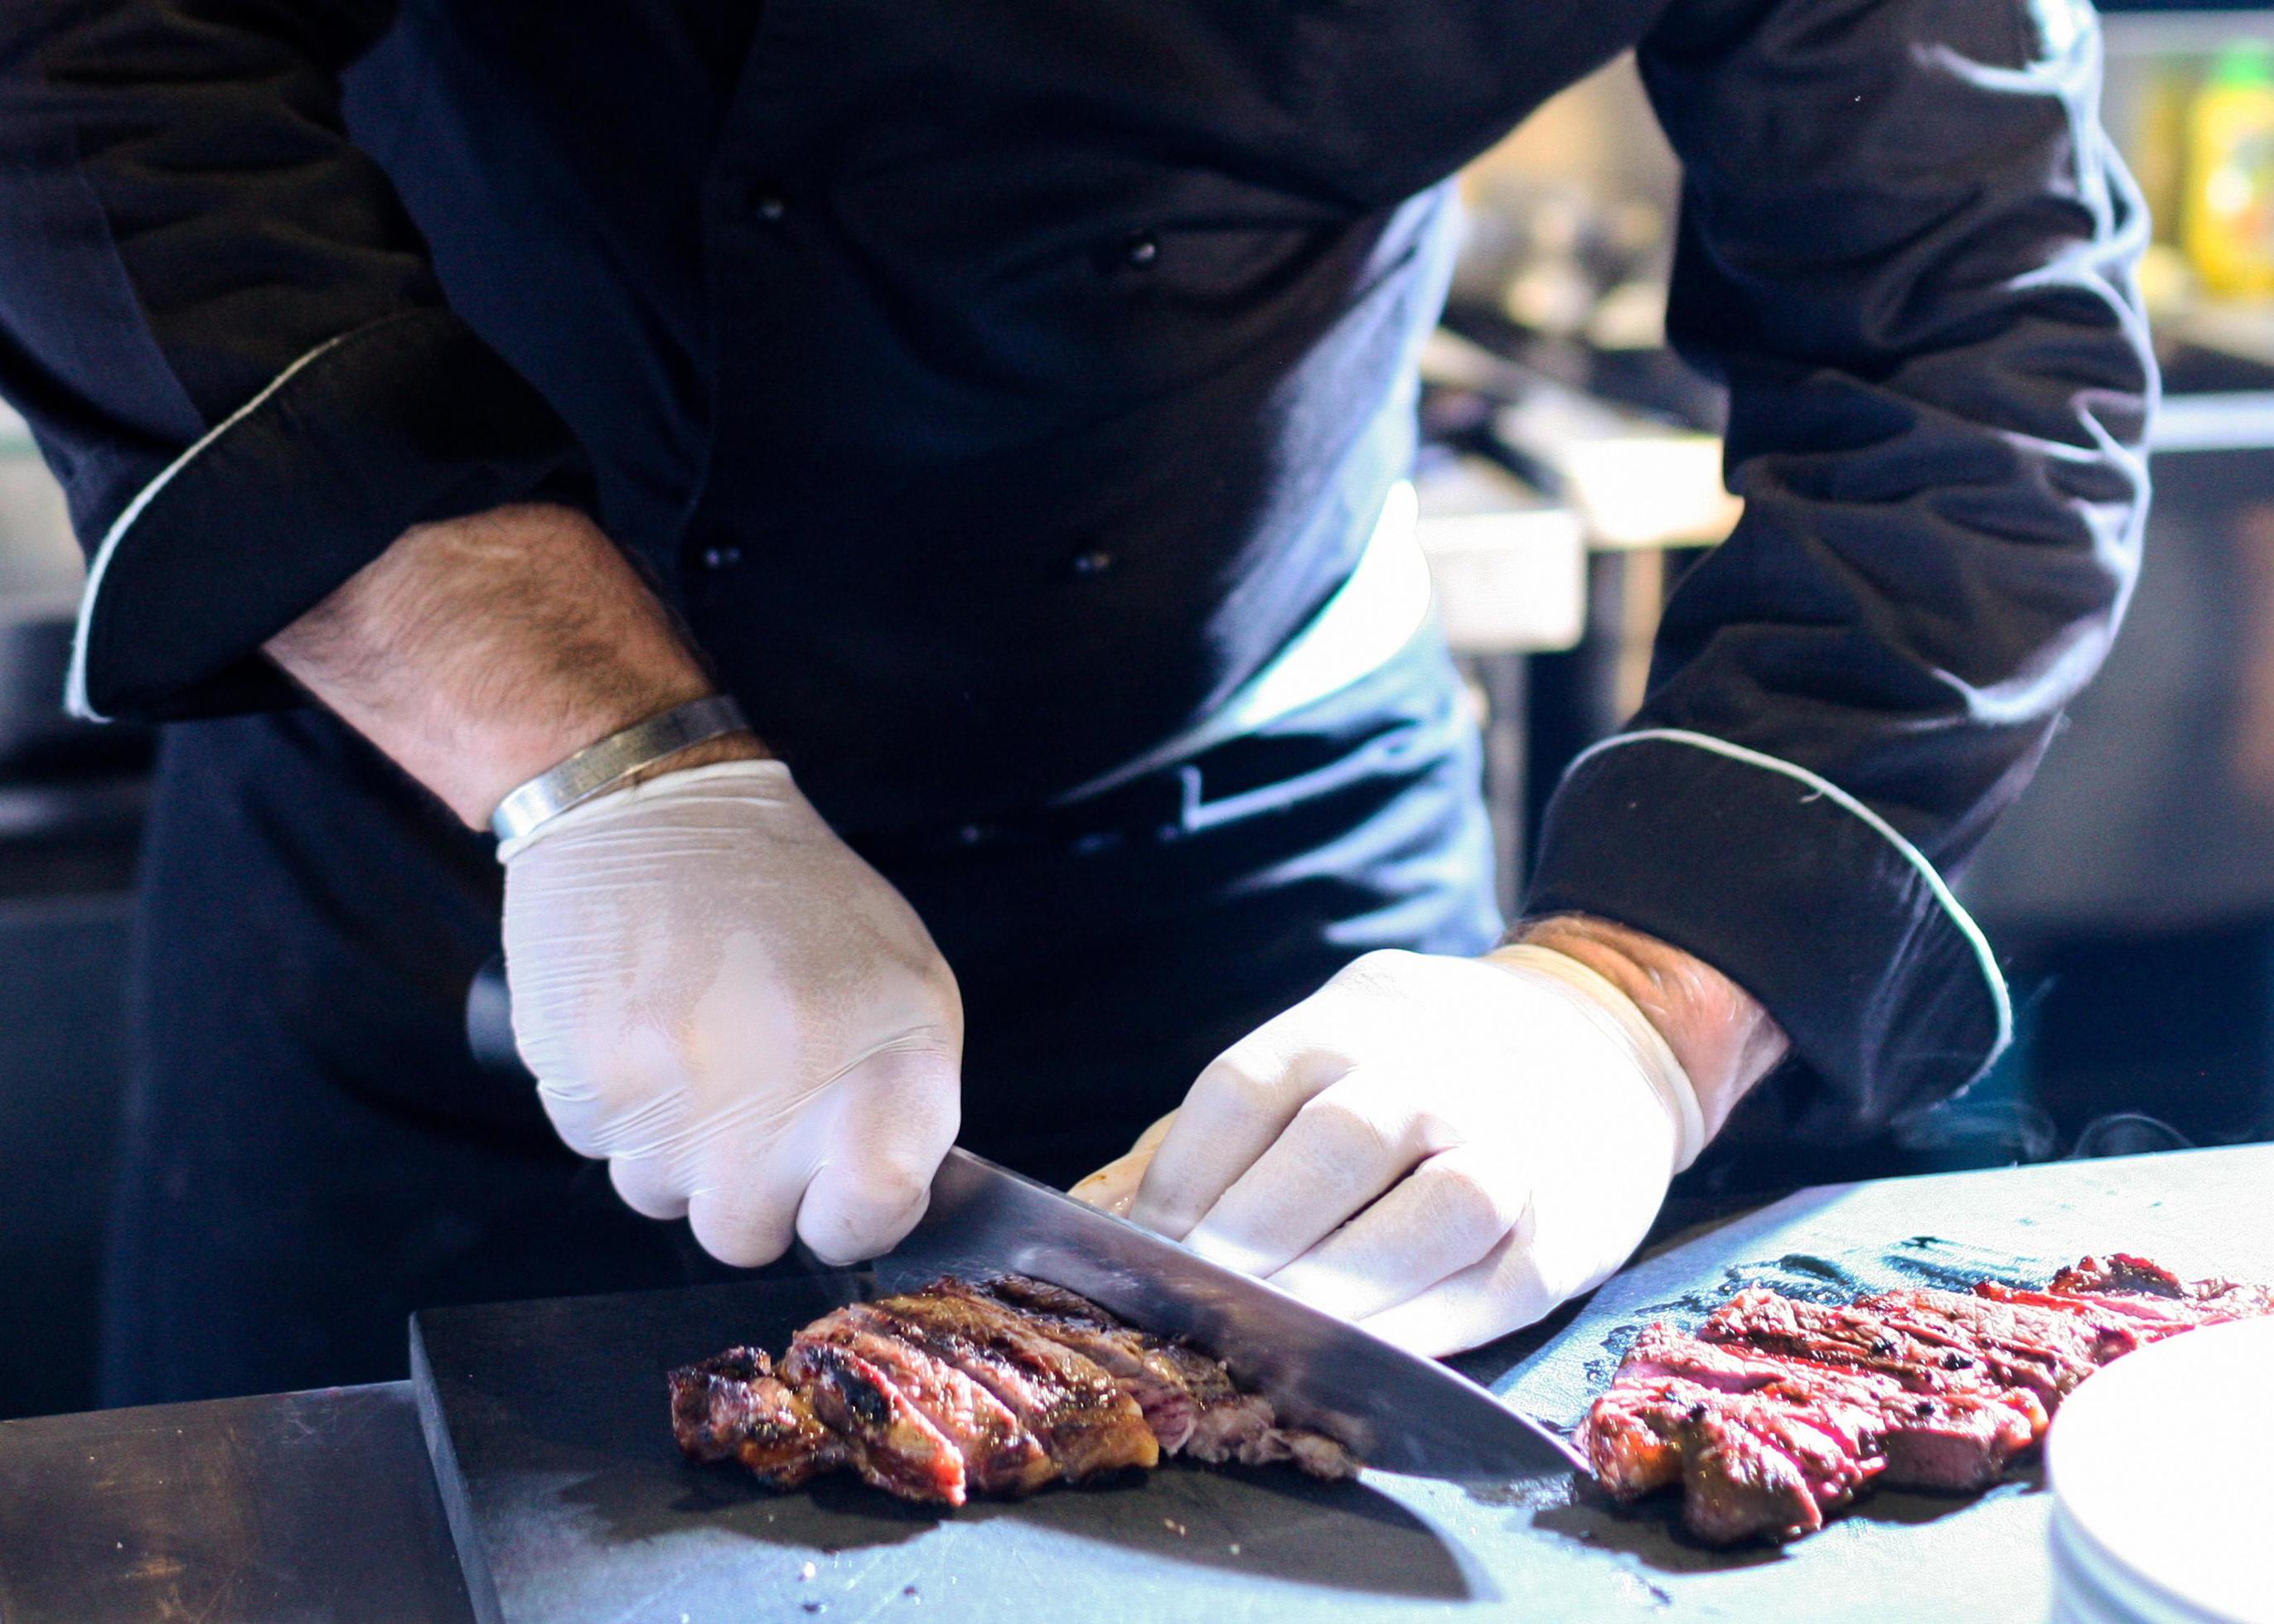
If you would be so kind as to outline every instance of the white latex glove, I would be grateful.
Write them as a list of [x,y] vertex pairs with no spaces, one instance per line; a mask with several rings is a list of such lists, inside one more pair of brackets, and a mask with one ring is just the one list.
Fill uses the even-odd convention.
[[1205,1070],[1174,1116],[1148,1132],[1159,1144],[1145,1166],[1141,1147],[1076,1187],[1107,1206],[1143,1171],[1129,1217],[1417,1351],[1433,1356],[1478,1344],[1532,1321],[1608,1276],[1645,1237],[1672,1176],[1693,1161],[1706,1137],[1696,1095],[1672,1051],[1639,1008],[1600,974],[1562,952],[1526,944],[1472,959],[1379,951],[1353,962],[1317,993],[1236,1044]]
[[782,1254],[796,1235],[832,1264],[887,1251],[922,1214],[930,1179],[958,1129],[961,1011],[956,983],[922,923],[900,894],[826,826],[777,761],[737,761],[667,774],[566,812],[506,848],[505,944],[516,1038],[555,1128],[574,1150],[609,1161],[613,1184],[629,1206],[654,1219],[686,1215],[704,1249],[730,1265],[754,1266]]

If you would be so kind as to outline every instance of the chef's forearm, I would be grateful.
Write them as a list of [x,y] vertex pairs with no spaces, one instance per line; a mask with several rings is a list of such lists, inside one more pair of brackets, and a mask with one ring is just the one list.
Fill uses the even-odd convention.
[[1743,1097],[1784,1058],[1788,1039],[1760,1004],[1711,965],[1655,937],[1607,920],[1566,913],[1524,921],[1510,932],[1510,940],[1555,949],[1591,966],[1633,1000],[1667,1041],[1696,1092],[1708,1139],[1719,1132]]
[[[507,792],[601,737],[714,688],[703,666],[629,562],[587,517],[568,508],[527,503],[413,529],[265,647],[281,666],[438,795],[464,822],[480,827]],[[685,752],[681,764],[763,753],[747,735]]]

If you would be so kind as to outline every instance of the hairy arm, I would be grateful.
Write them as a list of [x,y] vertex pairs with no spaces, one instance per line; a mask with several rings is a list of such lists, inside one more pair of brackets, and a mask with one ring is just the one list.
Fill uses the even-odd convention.
[[[525,503],[412,529],[264,646],[278,665],[439,796],[463,822],[479,828],[508,791],[599,739],[645,718],[715,690],[701,663],[631,565],[585,515],[566,507]],[[765,754],[748,735],[693,747],[670,761],[676,767]]]
[[1785,1057],[1789,1047],[1786,1035],[1759,1003],[1711,965],[1655,937],[1610,921],[1568,913],[1527,921],[1511,931],[1509,941],[1550,948],[1578,960],[1605,977],[1636,1004],[1666,1040],[1696,1091],[1707,1137],[1717,1134],[1743,1098]]
[[[545,1109],[569,1148],[608,1162],[612,1183],[631,1209],[659,1221],[684,1217],[700,1245],[737,1267],[768,1263],[800,1237],[832,1263],[881,1254],[914,1224],[959,1123],[961,1010],[954,977],[907,902],[832,832],[779,764],[747,733],[698,745],[656,763],[650,772],[727,763],[580,805],[508,849],[501,924],[516,1041]],[[264,646],[279,664],[478,827],[513,786],[621,727],[713,690],[700,662],[636,572],[599,530],[573,508],[528,503],[408,530],[371,563]]]

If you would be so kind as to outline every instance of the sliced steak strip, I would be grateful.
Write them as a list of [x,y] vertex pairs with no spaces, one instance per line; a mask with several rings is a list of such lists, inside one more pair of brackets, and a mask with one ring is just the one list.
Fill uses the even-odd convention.
[[2097,1325],[2084,1315],[1992,1299],[1978,1295],[1927,1289],[1910,1289],[1878,1294],[1862,1300],[1856,1308],[1873,1313],[1883,1323],[1931,1347],[1983,1358],[1995,1379],[2037,1391],[2050,1410],[2102,1365],[2140,1346],[2142,1340],[2128,1327]]
[[1134,1330],[1075,1293],[1021,1276],[1004,1276],[980,1282],[971,1289],[1021,1313],[1038,1332],[1098,1365],[1135,1403],[1164,1454],[1176,1455],[1190,1441],[1201,1413],[1187,1372],[1199,1357]]
[[967,1478],[963,1454],[874,1363],[837,1342],[800,1337],[793,1341],[781,1368],[820,1420],[844,1444],[849,1463],[870,1485],[908,1499],[960,1506],[966,1500]]
[[2188,1297],[2195,1288],[2172,1271],[2151,1260],[2127,1254],[2115,1253],[2105,1256],[2090,1255],[2057,1272],[2047,1289],[2056,1292],[2107,1292],[2158,1296],[2181,1301]]
[[758,1349],[741,1347],[668,1373],[674,1434],[683,1452],[697,1461],[738,1460],[772,1488],[788,1489],[845,1462],[845,1447],[823,1426],[803,1398],[774,1375],[768,1356]]
[[1858,1305],[1832,1307],[1790,1299],[1767,1289],[1742,1289],[1700,1326],[1697,1335],[1706,1342],[1736,1345],[1753,1351],[1884,1375],[1913,1392],[1939,1393],[1981,1384],[1977,1361],[1962,1353],[1956,1362],[1945,1357],[1954,1350],[1930,1347],[1895,1331]]
[[1138,1404],[1163,1451],[1215,1465],[1232,1462],[1251,1466],[1289,1462],[1313,1477],[1337,1481],[1357,1476],[1360,1464],[1339,1441],[1312,1430],[1279,1425],[1274,1407],[1261,1395],[1239,1392],[1223,1362],[1122,1324],[1103,1308],[1073,1292],[1023,1276],[1005,1275],[957,1289],[982,1293],[1020,1312],[1041,1331],[1100,1365]]
[[1719,1545],[1752,1539],[1785,1540],[1820,1527],[1826,1514],[1849,1501],[1881,1469],[1881,1461],[1859,1430],[1862,1416],[1834,1408],[1812,1410],[1764,1395],[1724,1391],[1676,1377],[1624,1377],[1591,1411],[1577,1440],[1600,1484],[1628,1500],[1679,1483],[1685,1486],[1684,1522],[1701,1537]]
[[962,1455],[968,1492],[1016,1496],[1028,1492],[1059,1474],[1040,1442],[994,1395],[961,1372],[889,1331],[877,1329],[862,1306],[854,1305],[834,1312],[799,1331],[793,1342],[825,1342],[844,1348],[873,1365]]
[[1630,1375],[1623,1371],[1609,1391],[1593,1404],[1575,1439],[1600,1485],[1621,1500],[1634,1500],[1676,1485],[1682,1478],[1684,1440],[1688,1426],[1704,1419],[1713,1402],[1714,1391],[1672,1376]]
[[[1891,1293],[1837,1307],[1797,1301],[1756,1288],[1740,1292],[1701,1326],[1698,1335],[1707,1341],[1742,1344],[1766,1353],[1883,1373],[1916,1392],[1936,1394],[1979,1387],[1985,1378],[2001,1386],[2019,1386],[2035,1394],[2049,1413],[2065,1392],[2093,1367],[2089,1356],[2065,1362],[2059,1351],[2013,1336],[2002,1342],[1977,1338],[1976,1327],[1913,1304],[1892,1300],[1907,1294]],[[1977,1300],[1942,1292],[1936,1295],[1965,1304]]]
[[1039,1441],[1065,1477],[1074,1480],[1126,1467],[1156,1465],[1160,1449],[1138,1406],[1098,1365],[1046,1336],[999,1303],[950,1281],[915,1294],[885,1298],[866,1305],[871,1327],[896,1334],[968,1375],[995,1395]]
[[1847,1496],[1826,1493],[1819,1485],[1834,1475],[1835,1447],[1827,1437],[1797,1438],[1776,1418],[1765,1422],[1758,1402],[1725,1394],[1685,1429],[1682,1452],[1684,1525],[1703,1540],[1723,1545],[1758,1539],[1781,1543],[1822,1527],[1827,1500],[1836,1505]]
[[1872,1429],[1876,1417],[1869,1409],[1824,1398],[1809,1403],[1788,1390],[1732,1391],[1674,1376],[1623,1374],[1591,1411],[1577,1440],[1599,1483],[1627,1500],[1681,1483],[1683,1524],[1700,1538],[1719,1545],[1759,1540],[1780,1543],[1813,1531],[1886,1469]]

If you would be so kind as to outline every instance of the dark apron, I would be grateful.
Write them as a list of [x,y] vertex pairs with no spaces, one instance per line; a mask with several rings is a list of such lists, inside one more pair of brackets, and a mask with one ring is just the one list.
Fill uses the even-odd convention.
[[[527,1086],[476,1065],[464,1037],[468,984],[498,949],[501,878],[489,839],[470,834],[342,725],[314,710],[176,726],[164,740],[146,849],[130,1011],[133,1078],[105,1290],[104,1402],[147,1402],[391,1379],[405,1373],[405,1316],[424,1305],[662,1286],[719,1274],[677,1224],[643,1221],[616,1202],[605,1170],[560,1147]],[[1450,665],[1434,629],[1374,675],[1276,724],[1069,810],[859,845],[919,910],[958,975],[968,1011],[964,1144],[1061,1184],[1118,1154],[1222,1049],[1371,948],[1479,952],[1496,933],[1475,734]]]

